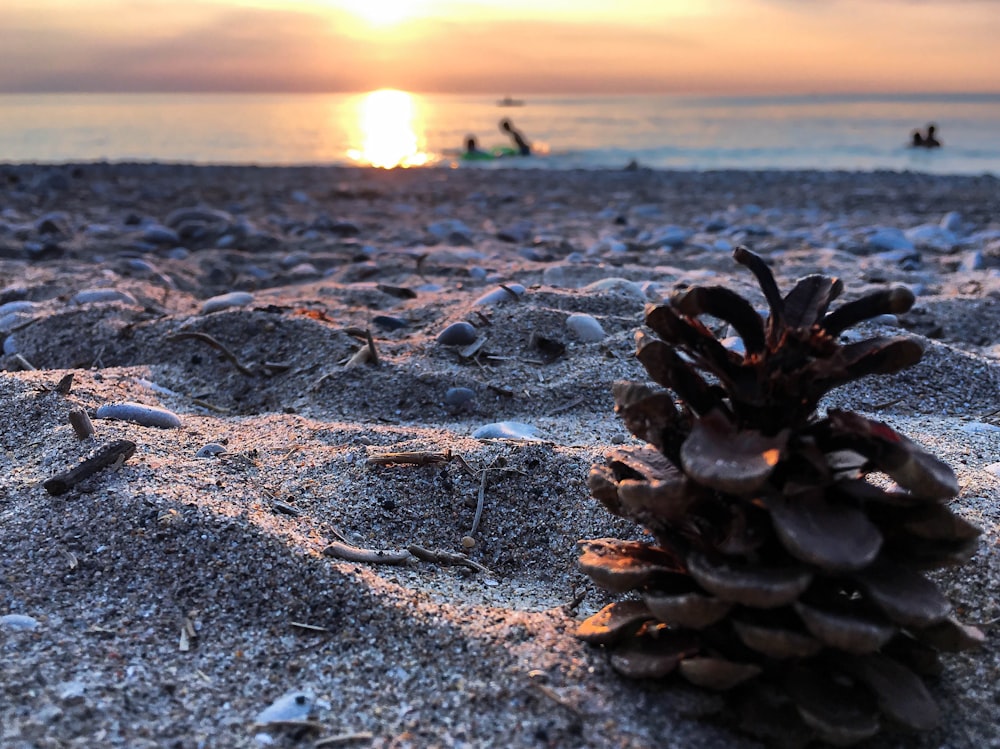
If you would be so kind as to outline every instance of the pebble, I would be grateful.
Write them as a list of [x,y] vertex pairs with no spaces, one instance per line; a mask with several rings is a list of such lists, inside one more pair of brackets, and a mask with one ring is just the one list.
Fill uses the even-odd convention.
[[454,345],[468,345],[476,341],[478,336],[476,328],[467,322],[455,322],[446,327],[437,337],[437,342],[443,345],[453,346]]
[[164,225],[173,229],[178,229],[181,225],[194,223],[207,224],[221,224],[228,225],[232,223],[233,219],[232,215],[223,211],[207,207],[183,207],[170,212],[163,221]]
[[949,252],[957,245],[958,239],[954,233],[936,224],[923,224],[905,231],[904,236],[916,247],[944,253]]
[[26,300],[16,300],[0,304],[0,318],[16,313],[20,313],[33,311],[37,307],[37,303]]
[[199,449],[194,457],[201,458],[209,458],[227,452],[227,448],[219,443],[208,443]]
[[130,402],[122,402],[102,405],[97,409],[96,418],[101,419],[122,420],[146,426],[165,428],[178,428],[182,425],[180,418],[175,414],[167,409]]
[[9,333],[15,328],[31,319],[31,316],[15,312],[15,313],[0,315],[0,333]]
[[446,219],[431,223],[427,228],[428,232],[440,241],[447,241],[449,244],[457,246],[467,246],[473,244],[472,231],[462,221],[455,219]]
[[247,292],[235,291],[212,297],[204,301],[201,308],[201,314],[208,314],[230,308],[247,306],[253,303],[254,299],[253,295]]
[[986,266],[985,255],[979,250],[975,250],[964,253],[958,267],[958,270],[967,271],[983,270]]
[[475,439],[508,439],[517,440],[540,441],[535,427],[525,423],[510,421],[502,421],[484,425],[475,430],[472,435]]
[[524,286],[519,284],[506,284],[505,287],[498,288],[486,293],[475,300],[473,304],[477,306],[493,306],[517,300],[524,295],[526,290]]
[[945,214],[942,218],[939,224],[942,228],[956,234],[961,233],[963,221],[961,214],[956,211],[952,211]]
[[591,315],[582,313],[576,313],[568,316],[566,320],[566,325],[580,341],[589,343],[602,341],[607,335],[599,321]]
[[631,297],[640,302],[646,302],[646,297],[640,285],[634,282],[623,278],[615,277],[611,277],[598,280],[591,283],[584,287],[583,291],[590,291],[620,294]]
[[111,288],[96,288],[78,291],[72,298],[71,301],[78,305],[94,303],[101,303],[122,302],[132,305],[137,305],[138,303],[134,297],[127,293],[117,289]]
[[167,227],[157,224],[151,224],[144,227],[141,236],[141,240],[150,244],[171,247],[178,245],[181,241],[179,236],[176,231]]
[[1000,432],[1000,426],[986,422],[970,422],[965,424],[960,428],[963,433],[973,434],[996,433]]
[[372,318],[372,323],[376,326],[384,330],[391,331],[407,327],[410,323],[406,320],[398,317],[383,315],[377,315]]
[[683,246],[693,232],[678,226],[671,225],[658,228],[653,234],[650,244],[660,248],[675,249]]
[[0,630],[19,631],[28,631],[37,629],[41,626],[40,622],[36,619],[30,616],[21,614],[7,614],[0,617]]
[[869,235],[866,241],[866,246],[871,252],[907,250],[911,251],[915,249],[914,245],[904,234],[900,229],[894,228],[881,227],[876,229],[873,233]]
[[462,387],[451,387],[446,392],[444,398],[445,404],[454,407],[460,407],[470,402],[476,398],[476,392],[470,388]]

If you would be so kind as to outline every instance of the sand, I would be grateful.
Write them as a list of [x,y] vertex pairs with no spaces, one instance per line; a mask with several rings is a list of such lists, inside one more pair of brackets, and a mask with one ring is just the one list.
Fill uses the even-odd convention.
[[[34,301],[0,324],[6,343],[0,380],[0,617],[0,744],[4,747],[573,747],[751,747],[755,743],[704,720],[714,699],[679,683],[633,683],[615,675],[604,653],[573,638],[576,623],[611,600],[576,569],[578,538],[641,537],[641,529],[612,517],[587,495],[586,472],[612,446],[633,441],[613,413],[612,382],[645,379],[632,343],[648,298],[693,283],[721,283],[754,295],[750,276],[734,264],[724,243],[744,242],[769,259],[783,286],[811,271],[840,276],[852,295],[897,282],[919,289],[917,306],[897,322],[927,347],[923,363],[894,377],[876,378],[838,390],[826,401],[886,421],[952,465],[962,488],[952,507],[984,529],[980,549],[968,566],[936,575],[963,618],[988,632],[982,651],[945,657],[945,674],[930,686],[945,715],[943,727],[926,737],[887,736],[872,747],[1000,747],[1000,650],[994,625],[1000,615],[1000,180],[906,174],[593,172],[212,168],[160,165],[0,166],[0,304]],[[41,484],[117,438],[135,442],[136,454],[53,497]],[[956,230],[953,247],[917,246],[917,263],[872,241],[879,231],[944,223]],[[100,405],[123,401],[160,407],[180,416],[179,429],[94,418]],[[373,550],[429,549],[439,561],[355,562],[323,555],[335,541]],[[298,723],[255,725],[262,710],[289,692],[305,692],[308,710],[287,712]],[[466,319],[485,340],[474,353],[435,341],[446,325]],[[505,420],[534,427],[536,440],[475,440],[476,428]],[[597,342],[580,342],[564,324],[570,313],[591,314],[607,334]],[[97,433],[80,440],[67,420],[74,407],[89,412]],[[245,291],[253,300],[204,314],[205,299]],[[501,284],[527,290],[493,305],[475,301]],[[418,463],[379,464],[380,456],[419,451]],[[474,391],[466,403],[447,392],[458,386]],[[363,361],[368,330],[378,359]],[[687,235],[673,247],[659,243],[672,232]],[[211,208],[199,219],[176,210]],[[390,330],[379,314],[406,324]]]

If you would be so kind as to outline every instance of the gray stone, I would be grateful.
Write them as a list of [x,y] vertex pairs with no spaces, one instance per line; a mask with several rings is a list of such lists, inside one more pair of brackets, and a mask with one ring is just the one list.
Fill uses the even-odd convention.
[[96,418],[126,421],[142,425],[163,428],[179,428],[182,424],[180,418],[175,414],[167,409],[130,402],[120,402],[122,403],[104,404],[96,410]]
[[462,407],[476,398],[476,392],[470,388],[460,387],[451,387],[446,392],[444,398],[445,404],[454,407]]
[[86,289],[80,291],[72,297],[71,301],[77,305],[121,302],[132,305],[138,305],[136,299],[129,294],[120,290],[112,288],[97,288],[95,289]]
[[589,314],[575,313],[567,317],[566,322],[567,326],[580,341],[589,343],[602,341],[606,337],[606,333],[598,320]]
[[894,228],[889,228],[883,227],[875,230],[866,240],[866,245],[869,250],[877,252],[882,251],[892,251],[911,250],[915,249],[914,245],[904,234],[901,230]]
[[518,300],[524,294],[526,290],[524,286],[519,284],[506,284],[505,287],[498,288],[486,293],[475,300],[474,305],[479,306],[492,306]]
[[37,629],[41,626],[40,622],[33,617],[21,614],[7,614],[0,617],[0,630],[17,631],[28,631]]
[[477,332],[474,326],[467,322],[454,322],[446,327],[437,337],[437,342],[441,344],[450,346],[459,345],[463,346],[471,344],[477,340]]

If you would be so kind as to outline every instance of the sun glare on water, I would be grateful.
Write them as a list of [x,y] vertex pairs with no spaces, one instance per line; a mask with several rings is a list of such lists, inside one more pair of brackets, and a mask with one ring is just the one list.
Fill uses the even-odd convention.
[[418,109],[413,96],[407,92],[389,89],[384,89],[361,95],[357,101],[357,124],[360,147],[352,149],[347,153],[354,161],[380,168],[407,167],[425,165],[430,159],[430,155],[422,150],[422,136],[417,134],[422,130]]

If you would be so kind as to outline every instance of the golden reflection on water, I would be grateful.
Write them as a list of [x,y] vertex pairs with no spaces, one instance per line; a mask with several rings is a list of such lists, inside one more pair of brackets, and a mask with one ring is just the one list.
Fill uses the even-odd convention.
[[420,166],[428,163],[431,157],[424,149],[423,122],[414,96],[407,92],[390,89],[383,89],[359,96],[355,103],[357,136],[353,141],[361,145],[348,151],[349,157],[358,162],[380,168]]

